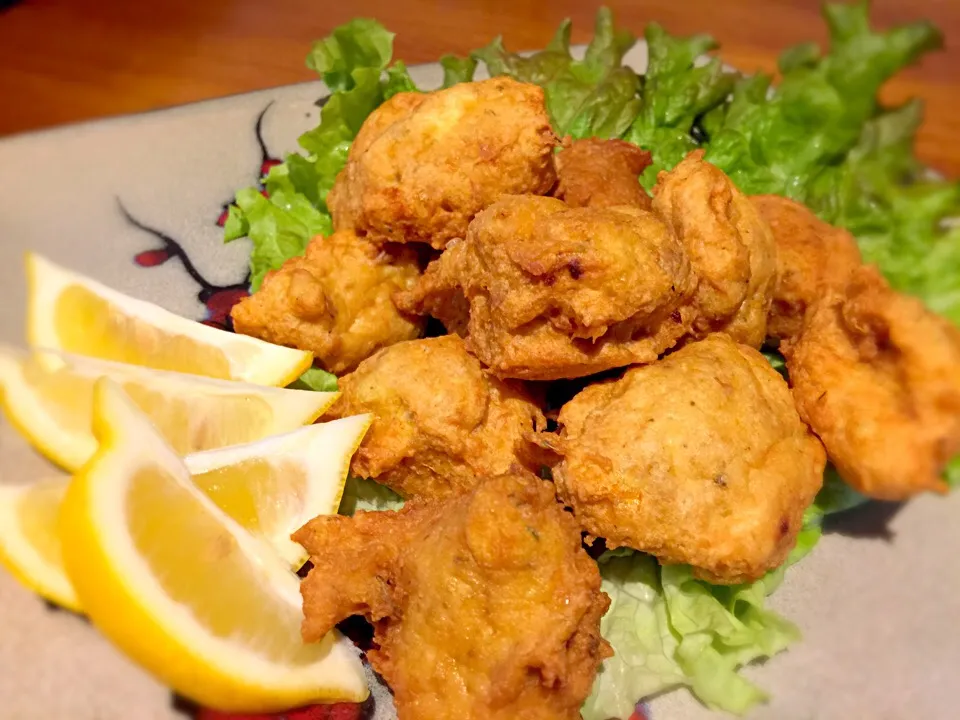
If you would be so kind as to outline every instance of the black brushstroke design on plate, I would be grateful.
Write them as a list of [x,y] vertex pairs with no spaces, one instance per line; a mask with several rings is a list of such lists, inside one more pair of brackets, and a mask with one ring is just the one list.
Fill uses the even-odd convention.
[[207,313],[202,323],[220,329],[232,331],[231,307],[249,294],[250,273],[239,283],[228,285],[217,285],[210,282],[196,267],[180,243],[169,235],[140,221],[129,212],[121,200],[117,198],[118,207],[125,220],[134,227],[152,236],[160,242],[159,246],[137,253],[134,257],[134,263],[142,267],[155,267],[175,258],[179,260],[188,275],[200,289],[196,296],[206,308]]
[[[271,155],[268,150],[263,135],[263,122],[267,112],[272,106],[274,101],[270,101],[259,113],[255,122],[254,129],[255,138],[260,152],[260,159],[256,181],[257,187],[266,198],[267,194],[264,184],[264,179],[272,168],[283,161]],[[221,204],[221,209],[216,221],[218,227],[224,227],[229,213],[229,207],[234,203],[234,197]]]

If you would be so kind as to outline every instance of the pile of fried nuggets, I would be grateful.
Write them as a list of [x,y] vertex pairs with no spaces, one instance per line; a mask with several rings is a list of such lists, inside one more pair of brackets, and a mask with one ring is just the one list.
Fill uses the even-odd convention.
[[[583,541],[650,552],[663,563],[688,563],[702,579],[724,584],[752,581],[783,562],[821,485],[827,457],[852,487],[877,499],[903,499],[925,490],[943,492],[943,466],[960,448],[960,335],[954,326],[889,287],[875,268],[863,265],[854,238],[781,196],[746,197],[698,151],[659,177],[651,198],[637,182],[650,154],[620,140],[558,141],[551,129],[541,88],[501,77],[434,92],[396,94],[366,120],[328,199],[336,232],[311,242],[304,256],[290,260],[232,312],[236,331],[312,351],[326,369],[341,374],[341,396],[328,418],[370,412],[376,419],[352,463],[353,475],[377,479],[409,500],[402,511],[315,518],[294,536],[309,550],[314,567],[303,584],[305,640],[318,640],[347,616],[363,615],[376,629],[370,660],[393,688],[400,718],[577,718],[601,661],[612,653],[598,627],[609,602]],[[543,401],[556,381],[576,379],[579,390],[547,423]],[[786,358],[790,386],[757,349],[776,344]],[[428,315],[439,320],[450,334],[422,339]],[[552,470],[553,483],[536,477],[544,466]]]

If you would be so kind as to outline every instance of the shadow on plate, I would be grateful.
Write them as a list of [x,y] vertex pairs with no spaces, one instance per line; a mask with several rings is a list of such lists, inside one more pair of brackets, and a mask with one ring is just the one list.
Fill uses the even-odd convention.
[[889,542],[893,540],[894,534],[889,525],[905,504],[891,502],[873,501],[864,505],[828,516],[823,520],[823,528],[825,533],[835,533],[846,537],[857,538],[874,538]]
[[50,612],[63,613],[73,616],[89,625],[90,621],[86,616],[42,598],[40,598],[44,605],[46,610]]

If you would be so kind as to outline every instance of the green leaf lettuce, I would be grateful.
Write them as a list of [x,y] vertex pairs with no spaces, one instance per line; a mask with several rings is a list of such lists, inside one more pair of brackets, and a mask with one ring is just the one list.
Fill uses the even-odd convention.
[[321,109],[319,126],[303,134],[298,141],[306,154],[289,154],[282,164],[273,167],[264,179],[264,193],[255,188],[241,189],[229,211],[225,231],[225,242],[247,235],[252,240],[251,269],[251,290],[258,289],[265,274],[291,257],[301,255],[312,237],[332,233],[332,222],[325,201],[337,175],[345,164],[350,145],[365,120],[382,102],[398,92],[417,90],[402,62],[391,64],[393,35],[374,20],[356,19],[336,28],[329,37],[315,43],[307,59],[307,65],[319,73],[332,93]]
[[346,483],[338,512],[342,515],[352,516],[358,511],[373,511],[396,510],[400,509],[404,503],[403,499],[391,489],[372,480],[349,476]]
[[712,37],[703,34],[681,39],[671,36],[659,24],[651,23],[646,27],[645,36],[648,47],[648,67],[642,81],[640,112],[628,129],[625,139],[651,151],[654,163],[643,174],[643,184],[650,189],[655,182],[657,173],[661,170],[673,167],[689,152],[699,145],[691,133],[694,123],[701,114],[723,102],[732,90],[738,75],[724,69],[719,59],[714,58],[705,63],[697,62],[705,53],[718,47]]
[[660,566],[652,556],[627,550],[609,551],[599,558],[603,590],[611,597],[611,607],[601,621],[601,633],[613,647],[616,654],[604,662],[590,695],[582,710],[584,720],[627,719],[640,698],[685,685],[702,702],[711,708],[741,714],[766,698],[765,693],[740,675],[737,669],[750,662],[777,654],[801,637],[799,630],[789,621],[766,607],[766,598],[780,586],[787,567],[804,558],[820,540],[823,510],[815,504],[807,511],[797,543],[785,564],[754,583],[723,587],[696,579],[687,565]]
[[608,138],[621,136],[639,112],[640,101],[637,95],[639,80],[635,72],[622,64],[623,57],[637,40],[631,33],[616,29],[612,13],[605,7],[597,12],[594,37],[588,46],[582,59],[575,59],[570,51],[570,20],[565,21],[545,49],[528,56],[507,52],[500,37],[471,55],[476,59],[483,62],[491,76],[506,75],[522,81],[536,83],[544,88],[547,110],[557,135],[577,138],[594,137]]
[[295,381],[289,387],[292,389],[302,389],[323,392],[334,392],[338,390],[337,379],[335,375],[320,368],[313,367],[307,370]]

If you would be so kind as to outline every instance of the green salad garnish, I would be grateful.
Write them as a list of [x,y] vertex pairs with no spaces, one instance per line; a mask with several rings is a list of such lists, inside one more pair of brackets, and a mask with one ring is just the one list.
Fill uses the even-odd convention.
[[[523,55],[507,50],[499,38],[466,57],[443,57],[444,87],[471,80],[479,69],[542,85],[554,129],[560,136],[623,138],[651,151],[654,162],[640,180],[649,188],[660,170],[669,169],[698,147],[747,194],[774,193],[798,199],[830,223],[846,228],[856,237],[866,261],[876,263],[895,289],[921,297],[930,308],[960,324],[960,227],[945,222],[960,213],[960,184],[936,178],[913,156],[913,141],[923,113],[919,101],[888,109],[876,99],[884,81],[943,42],[937,28],[923,21],[879,33],[870,27],[867,1],[823,7],[831,39],[827,51],[808,43],[788,49],[780,56],[780,82],[762,74],[745,77],[705,54],[718,47],[711,36],[675,37],[653,22],[644,30],[650,64],[641,76],[622,62],[637,38],[616,26],[609,10],[598,11],[594,37],[580,60],[570,52],[570,21],[564,22],[544,50]],[[721,588],[695,578],[686,566],[662,566],[643,553],[614,551],[599,558],[604,589],[614,601],[601,626],[617,655],[605,662],[583,711],[585,720],[629,717],[638,699],[683,685],[710,707],[742,714],[766,696],[738,673],[741,665],[776,654],[800,637],[797,627],[765,606],[766,597],[782,582],[785,566],[748,585]],[[377,106],[397,92],[417,90],[403,63],[392,59],[393,34],[373,20],[359,19],[347,23],[313,46],[306,63],[319,73],[332,93],[320,112],[320,125],[299,137],[302,152],[289,155],[265,177],[266,198],[255,187],[240,191],[229,213],[225,239],[251,238],[252,289],[258,288],[265,273],[302,252],[311,238],[333,230],[325,199],[362,123]],[[800,561],[820,540],[822,517],[865,502],[828,468],[824,488],[807,514],[804,529],[787,565]],[[370,481],[351,480],[341,512],[398,508],[398,496]],[[312,370],[300,380],[303,388],[334,389],[335,377]],[[946,475],[951,485],[960,484],[960,457],[949,465]],[[772,352],[768,358],[783,373],[782,359]]]

